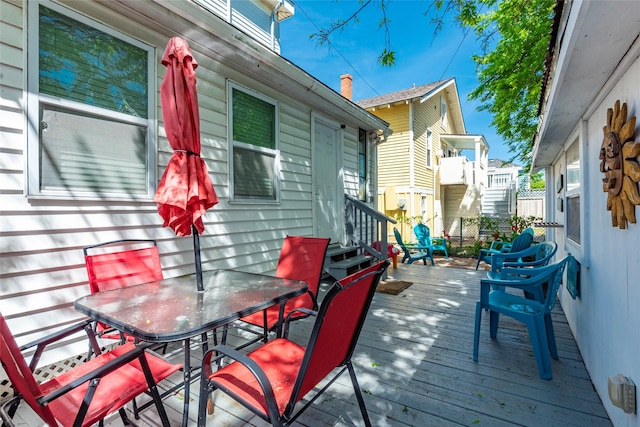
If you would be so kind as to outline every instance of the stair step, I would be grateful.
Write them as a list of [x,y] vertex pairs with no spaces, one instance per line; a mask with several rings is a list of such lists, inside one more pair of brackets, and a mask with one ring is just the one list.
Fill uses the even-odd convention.
[[358,255],[358,256],[348,258],[341,261],[331,263],[330,266],[332,268],[347,268],[351,267],[355,265],[359,265],[368,262],[370,263],[366,266],[370,265],[371,260],[373,260],[373,256]]
[[357,256],[358,256],[359,248],[354,246],[350,247],[339,246],[333,248],[329,247],[327,250],[326,257],[332,262],[337,262]]
[[328,268],[329,274],[337,280],[341,279],[360,270],[372,265],[374,256],[358,255],[340,261],[329,263]]

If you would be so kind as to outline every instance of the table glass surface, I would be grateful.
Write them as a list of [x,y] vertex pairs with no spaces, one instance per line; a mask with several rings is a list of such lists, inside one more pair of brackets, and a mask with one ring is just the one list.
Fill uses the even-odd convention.
[[266,308],[306,292],[308,287],[305,282],[231,270],[203,271],[203,292],[197,292],[195,274],[135,285],[85,296],[75,301],[74,306],[80,312],[142,340],[150,342],[169,342],[189,338],[224,325],[239,318]]

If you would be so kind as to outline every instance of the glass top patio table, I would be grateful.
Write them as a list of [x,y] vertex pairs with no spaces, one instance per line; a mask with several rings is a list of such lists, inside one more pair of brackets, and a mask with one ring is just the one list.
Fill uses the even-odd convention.
[[304,293],[308,289],[305,282],[231,270],[212,270],[203,272],[203,281],[204,291],[197,292],[195,274],[146,283],[84,296],[75,301],[74,306],[78,311],[143,341],[152,342],[170,342],[192,337],[217,328],[249,314],[259,311]]
[[198,292],[195,274],[140,284],[93,294],[82,297],[74,302],[75,309],[93,319],[106,324],[143,341],[163,343],[183,340],[185,356],[184,374],[185,378],[185,406],[183,416],[183,426],[188,422],[188,411],[190,375],[190,339],[216,329],[242,317],[262,310],[307,292],[307,284],[302,281],[278,278],[270,276],[230,270],[211,270],[203,272],[203,291]]

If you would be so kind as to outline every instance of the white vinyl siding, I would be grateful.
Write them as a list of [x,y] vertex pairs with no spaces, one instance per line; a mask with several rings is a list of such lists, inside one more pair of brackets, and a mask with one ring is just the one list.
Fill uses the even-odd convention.
[[207,10],[215,14],[244,32],[265,46],[279,53],[280,49],[279,39],[280,37],[280,25],[278,21],[272,21],[271,11],[266,3],[243,0],[193,0]]

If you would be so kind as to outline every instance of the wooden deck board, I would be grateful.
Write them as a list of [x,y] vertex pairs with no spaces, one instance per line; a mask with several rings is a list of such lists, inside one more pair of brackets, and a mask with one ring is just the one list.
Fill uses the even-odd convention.
[[[479,280],[486,272],[419,265],[401,265],[396,269],[390,268],[389,277],[414,283],[398,296],[376,293],[354,355],[354,364],[372,422],[374,426],[449,426],[468,425],[503,426],[521,425],[526,426],[612,426],[599,397],[595,392],[561,308],[557,305],[552,315],[560,359],[552,361],[553,380],[546,381],[539,378],[527,331],[522,324],[502,316],[497,340],[489,339],[488,316],[483,315],[478,364],[472,361],[475,306],[479,291]],[[294,424],[302,426],[359,426],[363,424],[348,374],[344,373]],[[218,391],[215,398],[216,412],[208,421],[209,426],[263,426],[267,424]],[[164,400],[173,423],[180,424],[183,399],[181,392]],[[293,323],[291,338],[303,343],[312,323],[306,320]],[[192,385],[190,412],[191,425],[196,425],[198,382]],[[157,426],[154,407],[143,412],[143,426]],[[118,418],[106,425],[122,425]],[[22,405],[20,416],[25,418],[26,411]],[[241,339],[234,333],[229,340]],[[172,379],[179,381],[181,376],[175,374]]]

